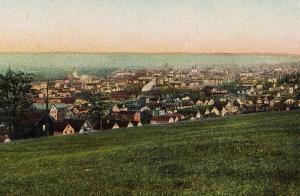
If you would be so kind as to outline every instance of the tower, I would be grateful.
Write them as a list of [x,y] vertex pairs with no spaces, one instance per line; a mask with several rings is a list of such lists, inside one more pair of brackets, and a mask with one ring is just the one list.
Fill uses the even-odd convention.
[[75,78],[79,78],[79,76],[77,72],[75,67],[73,67],[72,77],[73,76]]

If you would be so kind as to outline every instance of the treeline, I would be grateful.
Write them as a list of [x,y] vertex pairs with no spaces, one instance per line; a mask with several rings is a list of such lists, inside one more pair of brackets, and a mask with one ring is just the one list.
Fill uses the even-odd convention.
[[17,72],[13,71],[9,68],[4,74],[0,74],[0,116],[1,122],[0,122],[2,126],[8,127],[8,131],[10,135],[15,131],[21,127],[21,125],[18,117],[22,116],[22,111],[32,108],[32,99],[33,93],[31,87],[31,83],[34,79],[36,75],[30,74],[25,73],[17,70]]

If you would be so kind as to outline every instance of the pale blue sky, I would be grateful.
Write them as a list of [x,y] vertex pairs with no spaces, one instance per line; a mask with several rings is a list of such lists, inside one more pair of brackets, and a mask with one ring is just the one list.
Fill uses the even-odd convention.
[[218,52],[230,52],[251,53],[255,52],[266,53],[283,53],[300,54],[300,0],[218,0],[114,0],[72,0],[0,0],[0,51],[64,51],[93,52],[195,52],[203,53]]

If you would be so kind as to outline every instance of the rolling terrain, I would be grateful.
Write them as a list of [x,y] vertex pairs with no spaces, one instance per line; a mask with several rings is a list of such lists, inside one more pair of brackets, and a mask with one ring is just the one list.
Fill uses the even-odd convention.
[[201,194],[234,195],[238,194],[295,195],[300,194],[300,111],[288,112],[261,113],[214,119],[165,125],[149,126],[109,131],[98,133],[25,140],[0,145],[0,195],[87,195],[120,194],[124,195],[141,194],[189,194]]

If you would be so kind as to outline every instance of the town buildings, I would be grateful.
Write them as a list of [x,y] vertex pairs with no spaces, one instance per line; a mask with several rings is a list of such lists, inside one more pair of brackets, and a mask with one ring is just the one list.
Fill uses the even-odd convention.
[[[295,79],[294,73],[300,73],[300,69],[293,66],[277,65],[278,66],[250,67],[246,69],[208,68],[200,70],[195,67],[188,69],[164,69],[120,70],[104,78],[88,75],[81,75],[74,69],[69,75],[59,80],[35,82],[31,84],[34,92],[33,107],[20,121],[29,128],[26,137],[32,137],[74,134],[100,130],[127,128],[149,124],[175,123],[186,120],[200,120],[204,118],[229,116],[245,113],[300,109],[300,98],[299,77]],[[102,119],[91,119],[89,115],[89,102],[83,95],[87,92],[92,94],[100,92],[108,95],[110,106],[109,113]],[[287,78],[288,74],[294,74],[292,78]]]

